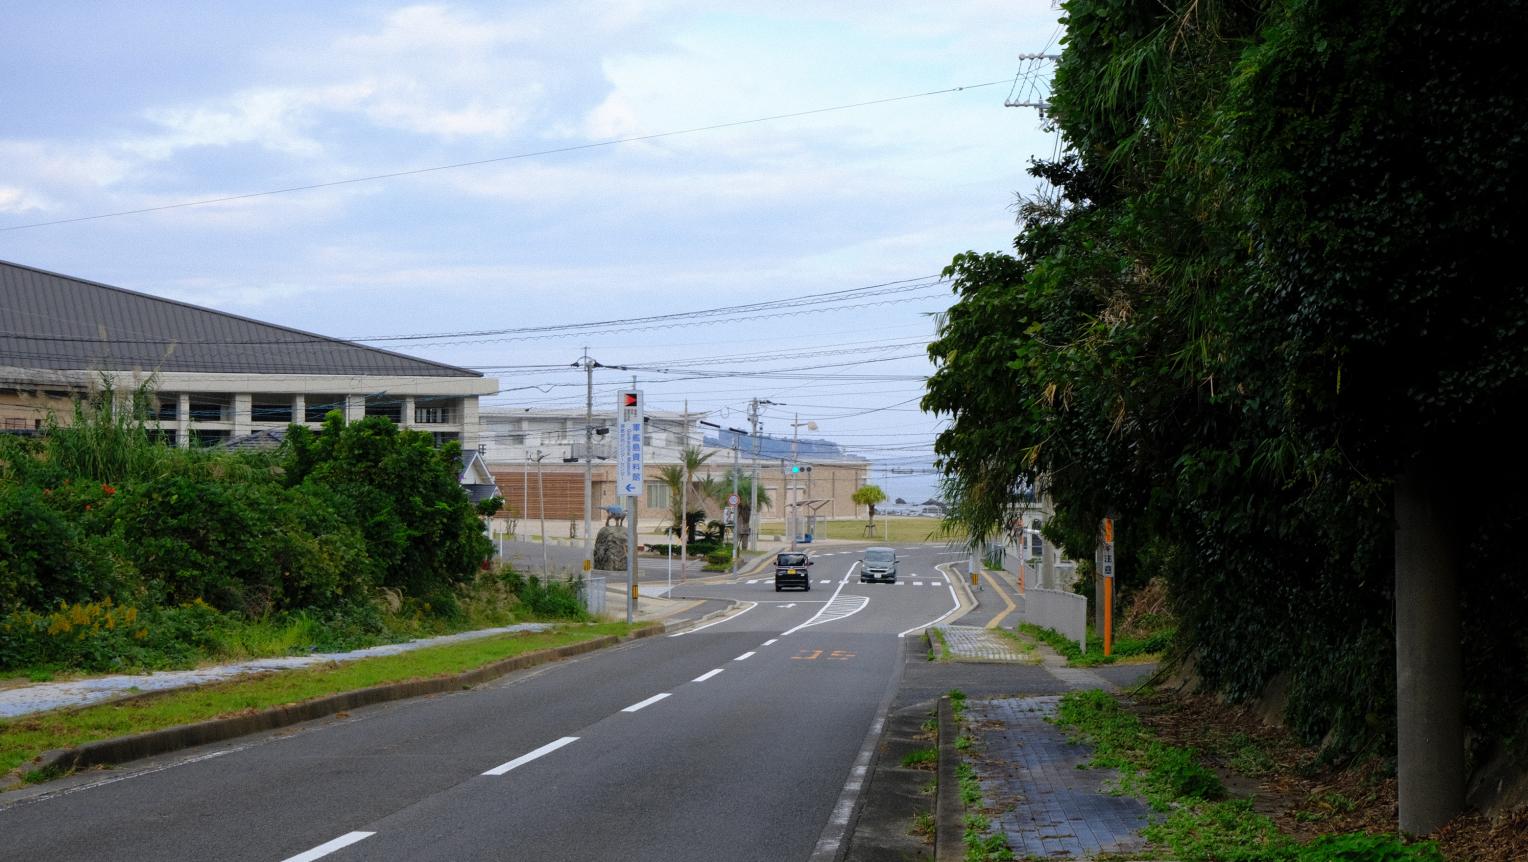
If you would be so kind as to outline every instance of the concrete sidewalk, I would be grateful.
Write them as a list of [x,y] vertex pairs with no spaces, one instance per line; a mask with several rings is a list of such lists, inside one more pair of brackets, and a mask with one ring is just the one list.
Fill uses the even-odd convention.
[[[525,623],[427,638],[348,651],[273,657],[205,666],[192,669],[131,674],[121,674],[54,682],[24,683],[0,689],[0,718],[12,718],[56,709],[82,707],[146,693],[164,691],[226,681],[245,676],[404,653],[413,650],[519,632],[537,632],[555,628],[551,623]],[[654,593],[649,585],[643,585],[634,616],[635,622],[693,622],[675,619],[706,604],[704,600],[669,599],[661,595],[662,585]],[[605,619],[625,619],[625,583],[607,587]]]

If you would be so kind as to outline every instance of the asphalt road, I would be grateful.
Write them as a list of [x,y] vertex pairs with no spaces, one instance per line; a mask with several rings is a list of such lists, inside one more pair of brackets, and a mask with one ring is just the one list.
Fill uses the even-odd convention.
[[86,775],[0,798],[0,859],[434,860],[511,859],[562,860],[800,860],[833,858],[858,798],[859,780],[899,678],[904,639],[953,609],[953,588],[933,567],[958,555],[932,548],[905,551],[900,584],[860,585],[853,576],[854,552],[817,555],[811,592],[776,593],[770,581],[686,585],[683,596],[742,599],[741,613],[681,634],[651,638],[544,667],[461,693],[374,707],[286,731]]

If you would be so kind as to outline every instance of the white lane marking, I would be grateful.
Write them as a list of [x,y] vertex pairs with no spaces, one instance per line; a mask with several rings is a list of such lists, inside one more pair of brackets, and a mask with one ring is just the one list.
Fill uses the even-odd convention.
[[947,585],[953,602],[953,607],[935,619],[925,624],[911,628],[898,634],[897,637],[902,638],[911,633],[917,631],[927,628],[939,622],[959,610],[960,604],[953,585]]
[[749,651],[735,658],[733,661],[741,661],[745,660],[754,655],[755,655],[755,651]]
[[692,680],[692,682],[703,682],[723,672],[723,668],[718,668],[707,672]]
[[764,642],[761,646],[767,646],[771,645],[779,639],[771,639]]
[[840,620],[854,615],[869,605],[870,597],[854,595],[840,598],[837,592],[842,591],[844,584],[841,584],[834,596],[818,613],[803,623],[785,632],[781,636],[786,636],[806,627]]
[[660,693],[623,709],[622,712],[633,713],[662,700],[670,696],[670,693]]
[[924,582],[920,581],[916,581],[912,583],[915,586],[923,586]]
[[288,858],[282,862],[310,862],[350,845],[358,842],[375,834],[374,832],[356,831],[348,833],[305,852]]
[[528,753],[487,771],[481,774],[495,776],[502,775],[510,771],[571,743],[577,741],[578,737],[564,737],[553,742],[542,746]]
[[796,603],[792,602],[793,603],[787,603],[780,606],[783,608],[792,608],[796,606]]
[[907,585],[907,581],[897,581],[893,583],[900,586],[903,585]]
[[744,582],[750,585],[761,583],[760,579],[752,579]]
[[869,770],[872,755],[880,739],[886,716],[886,711],[883,705],[871,726],[827,825],[814,849],[810,862],[826,862],[837,858],[838,852]]
[[827,584],[831,582],[831,580],[829,579],[823,579],[819,580],[820,585],[821,584]]
[[682,636],[714,626],[734,619],[758,606],[758,602],[749,602],[744,608],[737,613],[709,623],[669,635],[670,638]]

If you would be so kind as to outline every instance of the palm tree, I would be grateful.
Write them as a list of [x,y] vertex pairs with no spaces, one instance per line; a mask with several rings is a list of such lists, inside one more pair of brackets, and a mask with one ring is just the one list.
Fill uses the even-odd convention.
[[[681,544],[688,542],[692,537],[686,535],[690,522],[684,509],[686,496],[696,504],[706,496],[701,487],[701,483],[696,481],[695,474],[715,453],[703,453],[698,447],[688,446],[681,451],[680,464],[661,467],[659,472],[660,478],[669,489],[670,503],[670,514],[672,529],[679,534]],[[684,491],[687,486],[689,490],[688,496]]]
[[[720,506],[726,506],[729,498],[734,490],[734,473],[736,473],[736,490],[739,500],[736,516],[739,546],[744,548],[748,547],[750,536],[750,526],[753,478],[747,471],[735,467],[729,469],[720,479],[708,478],[702,485],[706,495]],[[764,487],[758,488],[758,503],[763,506],[769,506],[772,502]]]

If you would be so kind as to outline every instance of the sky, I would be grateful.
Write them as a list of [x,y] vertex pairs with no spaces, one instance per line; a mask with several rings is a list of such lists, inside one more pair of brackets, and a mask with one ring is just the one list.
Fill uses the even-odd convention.
[[875,461],[871,479],[893,497],[921,500],[938,491],[929,461],[940,420],[917,410],[937,316],[953,299],[937,275],[956,253],[1011,248],[1015,196],[1034,193],[1028,160],[1052,157],[1057,142],[1033,110],[1003,105],[1035,70],[1019,54],[1059,50],[1058,12],[1049,2],[969,0],[757,4],[634,0],[399,5],[375,3],[9,3],[0,16],[0,258],[483,371],[501,384],[484,409],[582,406],[584,374],[572,367],[586,348],[597,361],[595,403],[608,406],[635,375],[650,409],[695,410],[722,427],[746,427],[749,399],[764,399],[763,433],[828,438]]

